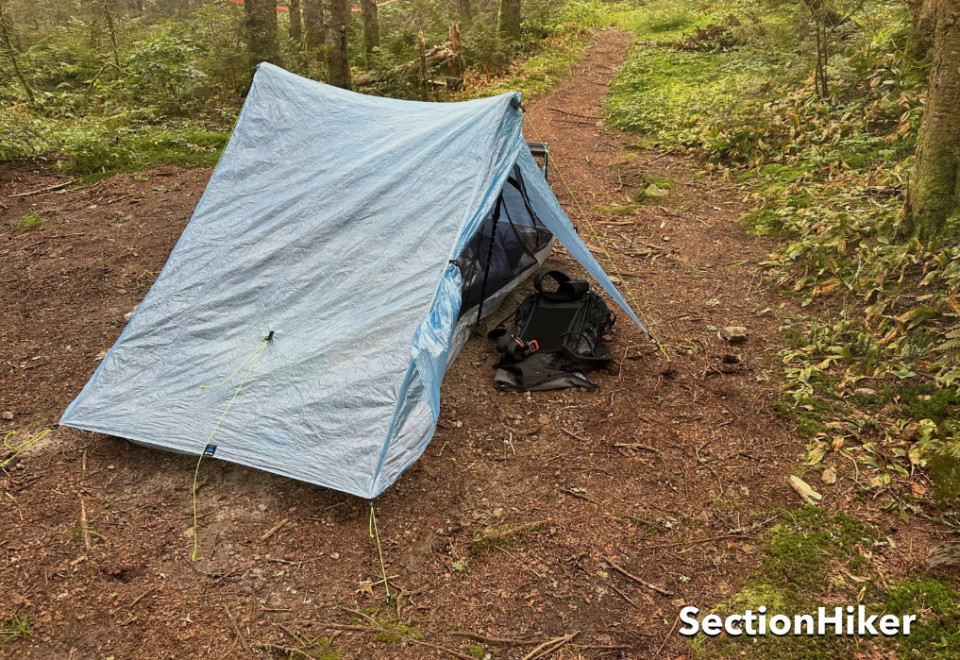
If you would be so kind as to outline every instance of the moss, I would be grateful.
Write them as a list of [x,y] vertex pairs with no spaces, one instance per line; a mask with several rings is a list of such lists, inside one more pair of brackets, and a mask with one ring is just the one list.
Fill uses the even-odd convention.
[[623,206],[597,206],[596,209],[601,213],[608,216],[618,217],[635,214],[637,207],[633,205],[625,205]]
[[301,647],[297,648],[296,652],[291,653],[286,657],[290,660],[297,658],[301,658],[305,656],[313,658],[316,660],[341,660],[341,654],[333,648],[329,637],[322,636],[312,642]]
[[396,645],[400,644],[404,641],[400,636],[385,632],[380,632],[375,635],[374,640],[379,643],[387,645]]
[[894,615],[921,614],[918,622],[912,627],[910,636],[898,639],[897,657],[902,658],[914,658],[951,659],[960,657],[960,615],[957,604],[960,596],[947,582],[930,578],[926,578],[919,581],[902,581],[891,586],[884,610]]
[[[812,505],[797,510],[781,512],[782,520],[767,532],[761,546],[766,553],[759,568],[739,592],[716,606],[713,610],[722,616],[767,607],[767,614],[807,614],[828,603],[826,594],[836,586],[831,584],[839,563],[846,572],[853,572],[854,564],[861,568],[859,546],[876,544],[879,540],[875,531],[854,517],[841,513],[834,514]],[[754,639],[745,637],[709,639],[700,635],[690,643],[697,657],[755,657],[782,660],[830,660],[855,657],[858,650],[856,640],[843,638],[791,637]],[[880,611],[879,602],[874,609]]]
[[42,218],[38,215],[34,213],[29,213],[24,216],[21,221],[16,224],[14,228],[15,231],[27,231],[38,227],[46,223],[46,219]]
[[466,654],[481,660],[486,657],[487,653],[486,649],[482,646],[477,644],[472,644],[467,646],[465,650]]

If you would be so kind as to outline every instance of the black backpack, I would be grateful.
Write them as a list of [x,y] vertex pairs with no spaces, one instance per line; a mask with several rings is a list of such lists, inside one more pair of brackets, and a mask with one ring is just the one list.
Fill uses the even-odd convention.
[[[586,280],[573,280],[560,271],[547,271],[537,275],[534,281],[536,292],[525,299],[511,316],[500,323],[488,336],[496,341],[500,357],[496,365],[495,388],[504,391],[541,391],[575,386],[598,387],[584,375],[589,371],[606,366],[611,358],[610,351],[602,342],[602,336],[615,321],[615,317],[600,297],[590,291]],[[556,290],[545,290],[542,283],[547,276],[557,283]],[[508,321],[512,323],[512,329],[507,328]]]

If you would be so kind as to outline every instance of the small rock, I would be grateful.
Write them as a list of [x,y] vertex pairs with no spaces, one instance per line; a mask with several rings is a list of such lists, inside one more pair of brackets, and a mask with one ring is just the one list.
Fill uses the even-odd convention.
[[706,328],[708,332],[717,332],[718,330],[717,326],[711,325],[707,325]]
[[836,484],[838,477],[835,471],[831,468],[826,468],[822,474],[821,479],[824,484],[831,485]]
[[139,305],[135,307],[129,312],[124,315],[124,321],[129,322],[138,309]]
[[12,412],[8,411],[2,411],[4,412],[0,413],[0,417],[4,420],[8,421],[12,421],[14,419],[14,415]]
[[660,200],[669,196],[670,192],[669,190],[660,187],[655,184],[650,184],[637,195],[637,201],[642,201]]
[[926,565],[928,569],[960,566],[960,543],[953,543],[950,542],[930,547],[927,554]]
[[734,344],[743,342],[747,340],[747,329],[742,326],[729,326],[720,329],[718,335],[722,339],[730,343]]
[[865,397],[871,397],[876,395],[877,391],[871,388],[863,387],[854,390],[854,394],[858,396]]

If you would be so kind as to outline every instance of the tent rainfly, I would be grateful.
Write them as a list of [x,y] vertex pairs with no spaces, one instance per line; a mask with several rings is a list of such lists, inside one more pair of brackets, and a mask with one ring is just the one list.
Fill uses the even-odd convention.
[[60,424],[126,438],[142,445],[196,455],[200,453],[368,498],[378,496],[421,456],[437,425],[442,377],[482,313],[491,313],[507,292],[542,264],[555,237],[642,329],[642,324],[584,245],[558,203],[523,138],[519,93],[455,103],[425,103],[367,96],[337,89],[262,63],[226,149],[190,221],[154,285],[89,382],[64,414]]

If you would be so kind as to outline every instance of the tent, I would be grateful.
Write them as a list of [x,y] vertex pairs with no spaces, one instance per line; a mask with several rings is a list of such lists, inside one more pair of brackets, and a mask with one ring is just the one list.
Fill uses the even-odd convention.
[[89,382],[65,412],[60,424],[129,439],[143,445],[196,455],[208,455],[372,499],[395,481],[422,453],[434,432],[439,413],[441,379],[481,314],[488,314],[507,291],[543,263],[553,238],[568,250],[637,324],[642,325],[578,236],[558,203],[523,138],[519,95],[515,93],[457,103],[424,103],[367,96],[334,88],[262,63],[257,72],[233,134],[198,206],[157,280]]

